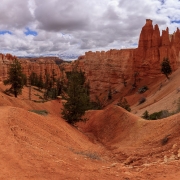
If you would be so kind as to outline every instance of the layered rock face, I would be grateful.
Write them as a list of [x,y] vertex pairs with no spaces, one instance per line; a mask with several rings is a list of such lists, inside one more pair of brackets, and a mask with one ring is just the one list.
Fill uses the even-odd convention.
[[133,50],[131,49],[127,49],[125,50],[112,50],[105,52],[104,51],[100,52],[96,52],[94,53],[90,51],[91,52],[86,52],[84,57],[81,57],[79,65],[82,70],[84,71],[88,81],[89,81],[91,90],[91,94],[97,95],[99,96],[100,94],[110,90],[113,91],[120,91],[119,86],[119,84],[123,86],[122,81],[122,77],[126,78],[126,80],[130,79],[132,75],[133,63]]
[[[153,26],[152,21],[153,20],[147,19],[146,23],[142,29],[140,34],[138,47],[136,49],[132,49],[110,50],[106,52],[102,51],[103,52],[86,52],[84,56],[80,56],[77,60],[71,63],[65,63],[60,66],[60,70],[53,60],[45,59],[39,59],[33,62],[26,60],[21,60],[22,65],[24,73],[29,76],[31,72],[35,72],[39,75],[40,73],[44,77],[46,73],[52,75],[53,71],[59,77],[65,76],[65,72],[72,70],[72,66],[76,65],[85,72],[85,76],[90,84],[90,91],[92,97],[99,96],[104,93],[108,93],[109,89],[113,92],[120,92],[124,86],[123,82],[126,81],[128,85],[132,85],[134,80],[134,76],[137,72],[139,79],[155,78],[162,75],[160,70],[163,58],[169,58],[170,63],[173,70],[176,70],[180,65],[180,31],[178,28],[171,36],[169,33],[169,29],[163,30],[161,35],[158,25]],[[7,74],[7,67],[13,57],[9,55],[5,56],[0,54],[0,80],[6,78]]]
[[[138,79],[152,78],[156,78],[158,76],[162,76],[161,71],[161,63],[164,58],[169,58],[170,63],[173,70],[176,70],[180,65],[180,32],[178,28],[175,33],[171,35],[169,33],[169,29],[163,30],[161,36],[158,25],[153,26],[152,21],[153,20],[147,19],[146,23],[142,29],[140,34],[138,47],[135,49],[130,49],[112,50],[105,52],[86,52],[84,56],[79,57],[77,62],[79,67],[84,71],[87,78],[90,83],[91,95],[99,95],[106,91],[110,89],[114,91],[118,91],[122,90],[123,86],[122,82],[123,82],[124,77],[129,84],[133,84],[134,78],[134,74],[138,72]],[[69,71],[71,69],[69,65],[65,65],[65,70]]]
[[155,77],[160,75],[161,63],[164,57],[170,58],[169,59],[170,63],[173,70],[176,70],[178,67],[180,62],[180,58],[179,54],[180,48],[179,44],[180,42],[180,36],[179,29],[172,35],[169,34],[169,29],[167,28],[168,29],[162,31],[162,35],[160,37],[160,33],[158,25],[153,26],[152,24],[152,20],[148,19],[147,18],[145,26],[143,27],[140,35],[138,48],[134,50],[134,70],[140,73],[140,76],[143,77],[147,76],[151,77]]
[[5,55],[4,54],[0,54],[0,81],[4,81],[2,80],[6,79],[7,76],[8,66],[11,62],[13,59],[15,57],[9,54]]
[[[62,74],[60,70],[58,65],[53,61],[55,60],[47,59],[48,58],[42,59],[38,58],[38,59],[32,62],[27,59],[19,60],[21,64],[23,71],[24,75],[25,73],[27,77],[33,72],[39,75],[41,74],[43,78],[45,78],[45,74],[49,74],[51,77],[53,73],[55,74],[57,78],[62,76]],[[2,81],[6,79],[7,77],[8,67],[12,62],[15,57],[8,54],[6,55],[0,54],[0,81]]]
[[37,74],[38,75],[40,75],[41,74],[44,79],[45,77],[46,76],[44,75],[49,74],[51,77],[53,73],[57,76],[55,77],[61,77],[61,72],[58,65],[52,60],[45,59],[47,60],[41,59],[39,59],[34,62],[32,62],[28,60],[22,60],[20,61],[23,69],[23,72],[27,75],[25,76],[29,77],[29,75],[33,72]]

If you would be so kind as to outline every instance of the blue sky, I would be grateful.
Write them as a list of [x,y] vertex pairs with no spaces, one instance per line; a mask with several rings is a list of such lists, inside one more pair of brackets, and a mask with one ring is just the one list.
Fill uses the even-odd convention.
[[130,48],[135,48],[137,45],[140,32],[142,27],[145,23],[146,19],[152,19],[154,25],[158,24],[161,30],[168,28],[171,34],[180,26],[180,0],[133,0],[129,1],[125,0],[93,0],[89,1],[85,0],[16,0],[16,4],[13,0],[1,0],[0,13],[0,53],[11,53],[18,56],[23,55],[44,55],[48,54],[79,55],[83,54],[87,51],[97,51],[113,49]]
[[2,30],[1,32],[0,30],[0,35],[10,34],[11,36],[12,32],[6,30]]
[[27,27],[26,30],[25,32],[24,30],[24,33],[27,37],[28,35],[37,36],[38,34],[38,32],[31,29]]

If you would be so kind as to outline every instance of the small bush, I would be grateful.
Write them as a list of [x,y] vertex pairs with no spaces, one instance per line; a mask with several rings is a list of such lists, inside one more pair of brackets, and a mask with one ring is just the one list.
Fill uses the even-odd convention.
[[149,120],[155,120],[165,118],[171,115],[171,113],[170,113],[166,110],[160,110],[162,111],[151,113],[153,114],[149,114],[148,111],[145,111],[142,116],[142,118]]
[[168,143],[169,139],[169,136],[171,135],[169,135],[165,136],[161,141],[161,144],[164,145]]
[[149,119],[153,120],[160,119],[164,118],[169,116],[169,112],[166,110],[162,110],[158,112],[155,112],[149,115]]
[[46,110],[30,110],[30,112],[33,112],[40,115],[47,115],[48,113],[48,111]]
[[146,100],[146,98],[145,97],[141,97],[139,100],[139,105],[145,102]]
[[127,101],[126,98],[121,98],[119,102],[118,101],[117,105],[125,109],[130,112],[131,110],[130,106]]
[[142,117],[143,119],[147,119],[148,121],[149,117],[149,112],[147,110],[143,113]]
[[148,89],[148,87],[146,86],[142,86],[142,87],[138,89],[138,93],[142,94],[143,93],[147,91]]

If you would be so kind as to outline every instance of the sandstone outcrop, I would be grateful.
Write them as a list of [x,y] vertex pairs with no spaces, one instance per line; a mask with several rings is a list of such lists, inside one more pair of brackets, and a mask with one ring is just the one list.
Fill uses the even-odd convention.
[[13,59],[15,57],[9,54],[5,55],[4,54],[0,54],[0,81],[3,81],[7,76],[8,66],[11,62]]
[[139,72],[141,77],[147,76],[152,77],[156,77],[160,75],[161,61],[162,63],[163,58],[168,57],[171,64],[173,70],[175,70],[179,67],[180,58],[179,54],[180,48],[178,45],[180,41],[179,42],[180,35],[178,30],[172,35],[169,34],[169,29],[167,28],[168,29],[162,31],[162,35],[160,37],[160,33],[158,25],[155,25],[153,29],[152,20],[148,19],[147,18],[145,26],[142,29],[140,35],[138,48],[134,50],[134,65],[135,71]]
[[[33,72],[39,75],[41,74],[44,79],[45,77],[46,76],[44,75],[49,74],[51,77],[53,73],[55,74],[57,78],[62,76],[62,74],[60,70],[58,65],[56,64],[54,60],[46,58],[45,59],[41,58],[37,58],[36,60],[32,61],[31,61],[28,59],[19,59],[20,62],[23,70],[23,73],[26,74],[27,78]],[[0,81],[2,81],[7,78],[8,67],[12,62],[12,61],[15,57],[9,54],[6,55],[0,54]]]
[[[139,39],[138,47],[135,49],[129,49],[113,50],[97,52],[86,52],[85,55],[81,56],[77,60],[70,63],[62,63],[59,68],[55,63],[54,60],[46,58],[45,59],[41,58],[35,59],[32,63],[28,60],[23,59],[21,61],[24,73],[29,76],[31,72],[35,72],[39,75],[41,73],[44,78],[46,73],[52,75],[53,71],[59,77],[64,78],[67,71],[71,71],[73,66],[75,65],[85,72],[85,75],[90,86],[91,97],[99,96],[104,93],[107,94],[110,89],[112,93],[122,92],[123,88],[126,82],[129,86],[129,87],[133,85],[134,81],[134,75],[138,73],[138,79],[140,80],[150,78],[155,78],[161,76],[163,76],[160,71],[163,58],[168,57],[173,71],[177,69],[180,65],[180,31],[178,28],[173,34],[169,34],[169,29],[167,28],[160,33],[158,25],[153,26],[152,21],[153,20],[147,19],[145,24],[141,31]],[[7,74],[7,67],[10,62],[14,57],[10,55],[0,55],[0,80],[6,78]]]
[[[84,56],[80,56],[76,62],[80,68],[84,71],[87,78],[90,84],[91,94],[92,95],[98,96],[103,93],[108,91],[110,89],[113,91],[118,91],[122,90],[123,86],[122,82],[125,80],[132,85],[134,80],[134,76],[137,72],[139,80],[147,78],[155,78],[159,76],[162,76],[161,71],[161,63],[164,57],[169,58],[173,71],[177,69],[180,65],[180,32],[178,28],[175,33],[171,35],[169,33],[169,29],[163,30],[161,36],[158,25],[153,26],[152,21],[153,20],[147,19],[145,24],[141,31],[139,39],[138,47],[135,49],[110,50],[106,52],[86,52]],[[74,63],[64,65],[65,71],[70,71],[71,67]]]
[[25,76],[29,77],[29,75],[33,72],[37,74],[38,75],[40,75],[41,74],[43,78],[44,78],[46,74],[49,74],[51,77],[53,73],[57,76],[55,77],[59,77],[61,76],[61,72],[58,65],[52,60],[45,59],[47,60],[41,59],[39,59],[34,62],[32,62],[28,60],[22,60],[20,61],[23,69],[23,72],[27,75]]

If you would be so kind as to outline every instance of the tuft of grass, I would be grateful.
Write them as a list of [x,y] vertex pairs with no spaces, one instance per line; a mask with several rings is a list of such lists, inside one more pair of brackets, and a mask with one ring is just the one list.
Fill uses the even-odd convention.
[[166,135],[161,141],[161,145],[166,145],[168,143],[169,139],[169,136],[171,135]]
[[90,152],[78,151],[73,150],[75,149],[70,148],[71,151],[76,154],[81,155],[94,160],[101,160],[101,159],[98,154],[97,154],[93,152],[94,153]]
[[143,93],[147,91],[148,89],[148,87],[146,86],[142,86],[142,87],[138,89],[138,93],[142,94]]
[[41,115],[48,115],[48,111],[46,110],[28,110],[31,112]]

